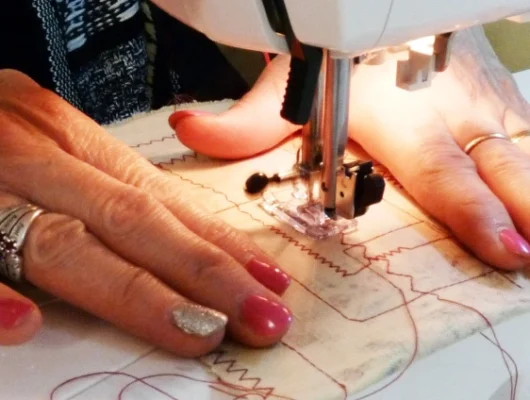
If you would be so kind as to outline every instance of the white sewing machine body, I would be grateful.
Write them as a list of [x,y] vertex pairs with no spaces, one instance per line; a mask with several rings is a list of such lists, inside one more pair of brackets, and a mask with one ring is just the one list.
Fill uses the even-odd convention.
[[154,0],[168,13],[219,43],[244,49],[281,54],[290,54],[290,71],[281,116],[293,124],[302,125],[302,144],[294,167],[269,177],[262,173],[253,174],[246,182],[246,191],[250,194],[262,193],[268,184],[298,180],[302,182],[289,199],[280,200],[273,195],[264,196],[263,209],[301,232],[316,238],[325,238],[355,227],[357,218],[383,199],[385,180],[374,171],[372,161],[345,162],[344,157],[348,134],[348,126],[351,72],[358,64],[385,62],[387,50],[400,55],[396,62],[396,85],[406,91],[427,88],[437,72],[443,72],[449,64],[454,32],[472,26],[512,17],[522,23],[530,11],[530,0],[165,0]]
[[[526,0],[311,0],[284,0],[293,30],[299,41],[306,44],[346,54],[352,57],[385,47],[394,46],[422,37],[459,30],[471,26],[520,15],[530,11],[530,1]],[[239,48],[275,53],[290,53],[284,38],[276,33],[270,24],[265,5],[269,0],[156,0],[157,3],[169,13],[186,24],[202,32],[215,42]]]

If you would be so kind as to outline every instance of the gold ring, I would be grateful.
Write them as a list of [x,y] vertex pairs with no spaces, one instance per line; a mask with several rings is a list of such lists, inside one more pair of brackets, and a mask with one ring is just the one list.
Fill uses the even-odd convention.
[[524,130],[522,131],[517,133],[510,138],[512,142],[512,143],[516,144],[517,143],[526,137],[530,136],[530,130]]
[[483,135],[476,138],[467,143],[465,147],[464,148],[464,152],[469,155],[470,153],[476,146],[484,141],[491,139],[502,139],[510,141],[511,139],[508,137],[502,134],[496,133],[490,133],[492,134]]

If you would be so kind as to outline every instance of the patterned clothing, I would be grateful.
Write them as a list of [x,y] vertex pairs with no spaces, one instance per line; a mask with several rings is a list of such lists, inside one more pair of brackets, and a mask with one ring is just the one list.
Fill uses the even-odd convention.
[[201,101],[240,97],[249,89],[247,84],[214,44],[203,35],[182,24],[151,3],[145,0],[17,0],[4,3],[0,15],[0,69],[9,68],[24,72],[45,87],[52,90],[100,123],[111,123],[135,114],[185,100]]

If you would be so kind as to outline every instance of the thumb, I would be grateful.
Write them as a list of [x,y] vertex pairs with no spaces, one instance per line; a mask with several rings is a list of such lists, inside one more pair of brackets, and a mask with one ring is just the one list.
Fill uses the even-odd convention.
[[289,56],[278,56],[267,66],[254,86],[241,100],[228,110],[218,115],[191,111],[177,111],[170,116],[169,123],[182,143],[193,150],[211,157],[227,159],[238,159],[252,156],[267,150],[275,146],[299,128],[283,119],[280,115],[289,69]]
[[0,283],[0,346],[21,344],[30,340],[40,328],[42,321],[42,317],[40,312],[36,305],[28,299],[19,294],[10,288]]

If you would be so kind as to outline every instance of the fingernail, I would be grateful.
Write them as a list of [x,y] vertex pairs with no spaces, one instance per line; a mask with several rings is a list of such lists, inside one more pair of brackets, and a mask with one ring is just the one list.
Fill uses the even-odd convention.
[[180,110],[182,111],[177,111],[170,115],[168,122],[172,129],[174,129],[177,123],[181,120],[187,117],[213,115],[211,112],[209,112],[198,110]]
[[24,323],[25,319],[29,316],[34,308],[32,304],[12,299],[0,299],[0,326],[4,329],[12,329],[16,328]]
[[527,257],[530,257],[530,245],[520,234],[513,230],[509,229],[504,229],[499,232],[499,236],[501,241],[508,251],[514,254]]
[[285,306],[263,297],[255,295],[250,295],[245,301],[242,308],[242,319],[258,336],[279,336],[286,332],[292,321],[292,316],[290,312]]
[[186,303],[178,306],[172,311],[173,320],[176,326],[185,332],[189,334],[201,337],[207,337],[223,329],[226,325],[228,321],[227,316],[219,312],[199,305]]
[[252,259],[247,265],[248,272],[259,282],[277,294],[282,295],[290,285],[291,279],[287,274],[277,267],[264,262],[262,262],[256,259]]

